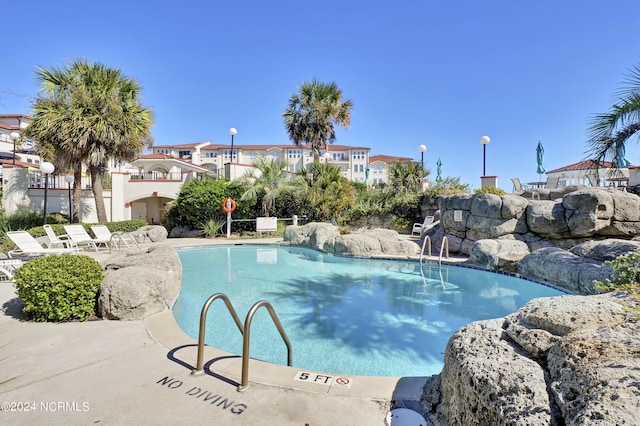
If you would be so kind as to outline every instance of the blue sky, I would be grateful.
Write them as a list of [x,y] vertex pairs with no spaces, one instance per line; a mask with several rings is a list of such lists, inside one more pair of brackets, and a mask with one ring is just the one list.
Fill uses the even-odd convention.
[[[510,177],[518,177],[524,182],[537,180],[535,148],[539,140],[545,146],[545,168],[549,170],[586,159],[586,131],[593,115],[608,111],[630,68],[640,62],[633,54],[640,31],[627,17],[640,15],[638,0],[528,0],[445,1],[417,0],[356,2],[329,0],[320,2],[239,0],[227,2],[186,1],[163,4],[155,1],[115,0],[108,2],[65,1],[57,2],[34,0],[25,7],[4,8],[4,62],[0,72],[0,113],[30,114],[33,97],[37,94],[36,67],[61,67],[79,57],[119,69],[143,85],[143,103],[155,111],[154,139],[157,145],[199,142],[230,143],[229,127],[237,128],[236,144],[289,144],[281,116],[290,95],[306,80],[335,81],[354,105],[351,128],[337,131],[337,144],[371,147],[371,153],[419,158],[418,145],[426,144],[425,163],[435,180],[437,159],[443,161],[443,175],[456,177],[478,188],[484,160],[479,138],[486,134],[492,139],[486,150],[486,173],[499,176],[500,187],[511,191]],[[640,149],[635,141],[627,147],[627,159],[640,165]]]

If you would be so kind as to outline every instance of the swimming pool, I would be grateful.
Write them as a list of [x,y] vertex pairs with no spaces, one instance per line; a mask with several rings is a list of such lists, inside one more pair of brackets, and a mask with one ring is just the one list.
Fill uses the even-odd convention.
[[[267,300],[272,304],[293,345],[293,366],[300,369],[346,375],[385,376],[427,376],[441,372],[446,342],[456,330],[469,322],[508,315],[533,298],[562,295],[560,290],[508,275],[485,272],[470,268],[426,262],[338,257],[303,248],[286,246],[244,245],[216,246],[177,249],[184,269],[181,292],[173,308],[176,321],[186,334],[197,340],[201,308],[208,297],[217,292],[226,294],[243,322],[250,307],[259,300]],[[252,323],[250,356],[286,366],[287,349],[265,308],[257,311]],[[242,337],[222,301],[215,301],[208,311],[206,344],[234,354],[242,354]]]

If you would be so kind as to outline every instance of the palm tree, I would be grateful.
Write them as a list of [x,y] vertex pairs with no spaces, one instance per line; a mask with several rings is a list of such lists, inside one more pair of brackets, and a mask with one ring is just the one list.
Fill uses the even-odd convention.
[[311,83],[305,82],[301,85],[297,94],[292,94],[289,100],[287,109],[283,113],[285,127],[291,141],[297,146],[310,143],[314,158],[314,162],[318,162],[320,150],[335,142],[335,124],[348,130],[351,120],[351,111],[353,104],[351,100],[343,100],[341,91],[335,82],[325,84],[313,79]]
[[269,218],[270,211],[276,200],[281,194],[297,192],[300,188],[295,179],[290,176],[286,170],[288,163],[286,160],[278,160],[262,156],[257,156],[253,164],[253,167],[244,174],[239,181],[250,188],[242,194],[241,200],[248,201],[262,199],[261,214]]
[[422,179],[430,174],[430,170],[423,170],[420,163],[395,163],[390,166],[388,171],[389,177],[389,185],[393,191],[402,192],[420,192],[422,189]]
[[636,65],[631,69],[626,81],[626,86],[616,92],[619,102],[611,106],[611,112],[595,115],[588,130],[588,139],[587,143],[594,158],[600,162],[604,160],[611,159],[614,168],[624,161],[624,144],[640,131],[640,65]]
[[307,205],[313,219],[322,220],[327,220],[334,219],[349,210],[355,206],[355,189],[351,183],[341,174],[340,168],[330,164],[322,163],[317,162],[311,165],[310,169],[302,169],[299,174],[301,179],[305,184],[307,189],[305,193]]
[[[103,196],[103,178],[109,159],[129,160],[152,144],[151,131],[153,124],[153,114],[151,109],[141,105],[141,87],[136,81],[124,75],[120,70],[109,68],[99,63],[90,64],[84,60],[78,59],[64,68],[38,69],[36,75],[41,85],[40,92],[33,106],[33,122],[27,130],[27,135],[37,140],[39,154],[45,159],[52,160],[60,170],[73,170],[75,182],[81,182],[82,165],[86,165],[91,178],[99,223],[107,219]],[[80,184],[74,186],[74,212],[79,212]]]

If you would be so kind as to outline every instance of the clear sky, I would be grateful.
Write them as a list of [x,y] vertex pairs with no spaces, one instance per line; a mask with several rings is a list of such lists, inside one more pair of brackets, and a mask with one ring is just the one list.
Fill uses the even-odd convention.
[[[499,176],[499,186],[511,191],[510,177],[518,177],[524,182],[537,180],[535,148],[539,140],[545,147],[545,168],[549,170],[586,159],[586,131],[593,115],[608,111],[630,68],[640,61],[635,54],[640,28],[631,18],[640,16],[640,0],[456,0],[344,1],[238,0],[223,2],[185,0],[177,2],[122,0],[99,2],[71,0],[56,2],[36,0],[24,5],[16,3],[3,5],[3,63],[0,69],[0,113],[30,114],[33,97],[37,94],[36,67],[61,67],[78,58],[117,68],[143,85],[143,103],[155,110],[154,140],[157,145],[199,142],[230,143],[229,127],[237,128],[236,144],[288,144],[281,114],[289,97],[304,80],[335,81],[353,105],[351,128],[337,131],[337,144],[370,147],[372,153],[420,158],[419,144],[426,144],[425,164],[435,180],[437,159],[442,159],[444,176],[460,177],[463,182],[479,188],[483,165],[482,135],[492,138],[486,149],[486,173]],[[640,165],[640,149],[635,142],[627,147],[627,159]]]

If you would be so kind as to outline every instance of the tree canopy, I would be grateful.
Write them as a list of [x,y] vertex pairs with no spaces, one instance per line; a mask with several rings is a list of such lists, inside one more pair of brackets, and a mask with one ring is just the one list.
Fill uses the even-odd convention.
[[611,160],[615,168],[624,162],[625,143],[631,140],[640,130],[640,64],[632,67],[627,77],[624,86],[616,92],[617,102],[611,108],[609,112],[595,115],[588,130],[588,138],[587,142],[591,155],[598,161]]
[[79,212],[80,188],[82,165],[86,166],[91,178],[98,219],[101,223],[107,220],[103,196],[103,176],[109,160],[129,160],[152,144],[151,131],[153,124],[153,111],[141,103],[141,86],[133,79],[124,75],[120,70],[111,68],[99,63],[91,64],[81,58],[62,68],[37,68],[36,75],[41,87],[33,106],[33,122],[27,129],[27,134],[36,141],[39,154],[44,159],[53,162],[59,170],[72,170],[75,178],[74,193],[74,212]]
[[310,143],[315,162],[319,161],[320,151],[336,141],[335,125],[348,129],[351,121],[351,111],[354,103],[350,100],[343,100],[341,91],[335,82],[328,83],[322,83],[314,79],[310,82],[302,82],[298,93],[292,94],[283,115],[286,130],[291,141],[297,146]]

